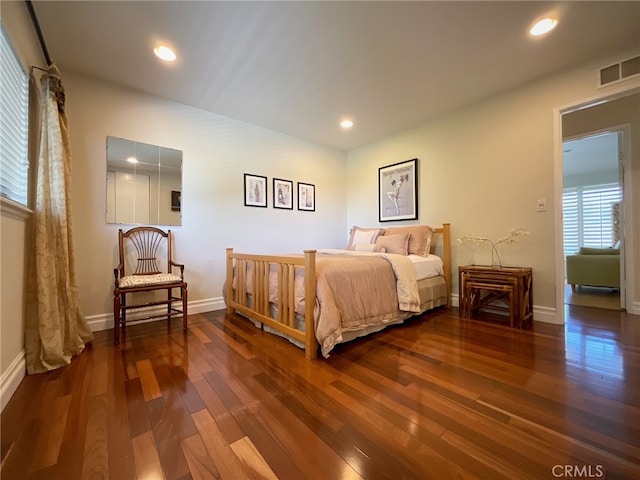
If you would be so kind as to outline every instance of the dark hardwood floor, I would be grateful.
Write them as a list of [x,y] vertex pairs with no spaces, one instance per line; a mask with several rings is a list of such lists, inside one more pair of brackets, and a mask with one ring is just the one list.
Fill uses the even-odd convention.
[[257,330],[240,316],[225,317],[223,312],[192,315],[187,335],[182,333],[180,320],[168,331],[166,323],[157,322],[130,327],[120,346],[112,345],[112,332],[98,332],[94,343],[67,368],[25,378],[1,416],[1,480],[26,479],[295,479],[420,479],[477,478],[481,479],[640,478],[640,317],[585,307],[568,307],[565,327],[538,323],[524,331],[489,322],[459,319],[456,309],[439,310],[361,340],[339,346],[327,360],[304,361],[303,352],[282,339]]

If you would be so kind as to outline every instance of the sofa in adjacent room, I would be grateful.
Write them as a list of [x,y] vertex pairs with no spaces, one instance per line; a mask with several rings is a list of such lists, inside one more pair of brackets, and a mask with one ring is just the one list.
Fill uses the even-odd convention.
[[595,286],[600,287],[620,288],[620,252],[618,248],[601,248],[581,247],[577,254],[566,256],[566,265],[567,283],[571,285],[574,292],[577,285]]

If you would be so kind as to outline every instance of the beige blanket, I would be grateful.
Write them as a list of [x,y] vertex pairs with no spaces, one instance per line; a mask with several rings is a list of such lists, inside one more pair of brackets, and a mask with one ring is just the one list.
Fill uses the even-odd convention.
[[[319,259],[326,255],[333,256],[339,256],[360,257],[361,262],[364,257],[384,258],[392,268],[395,279],[395,285],[398,302],[398,309],[405,311],[417,313],[420,312],[420,301],[417,282],[416,271],[412,261],[405,256],[395,254],[366,252],[346,250],[325,249],[317,250]],[[353,262],[354,266],[358,263]]]
[[372,327],[396,323],[419,311],[420,302],[418,292],[415,270],[410,260],[400,255],[344,251],[339,252],[323,250],[318,252],[316,264],[317,272],[317,304],[315,313],[316,329],[316,337],[321,346],[322,352],[326,358],[334,345],[343,341],[343,332],[350,332]]

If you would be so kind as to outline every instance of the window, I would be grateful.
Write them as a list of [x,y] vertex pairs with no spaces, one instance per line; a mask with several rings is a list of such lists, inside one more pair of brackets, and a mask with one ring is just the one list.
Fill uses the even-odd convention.
[[27,189],[29,164],[28,159],[28,115],[29,87],[28,78],[13,48],[8,35],[2,25],[1,29],[0,70],[2,88],[0,88],[0,136],[1,140],[0,157],[0,195],[23,205],[27,206]]
[[621,201],[622,193],[620,185],[616,184],[605,184],[568,188],[563,190],[563,212],[564,246],[565,254],[571,254],[576,252],[580,246],[595,247],[611,247],[614,239],[613,222],[613,205]]

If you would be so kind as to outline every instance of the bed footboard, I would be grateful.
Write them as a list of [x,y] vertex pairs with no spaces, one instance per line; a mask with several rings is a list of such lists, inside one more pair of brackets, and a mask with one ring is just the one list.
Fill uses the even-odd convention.
[[[230,314],[236,311],[272,328],[304,344],[306,358],[316,358],[318,346],[315,335],[314,309],[316,302],[316,250],[304,250],[304,256],[260,255],[234,253],[232,248],[226,248],[226,283],[227,313]],[[305,300],[304,331],[296,328],[295,315],[295,271],[300,268],[304,269]],[[269,277],[272,267],[276,268],[278,278],[277,287],[277,306],[278,318],[273,318],[270,314],[270,290]],[[247,294],[247,264],[251,264],[251,303]],[[237,277],[234,282],[234,270]]]

